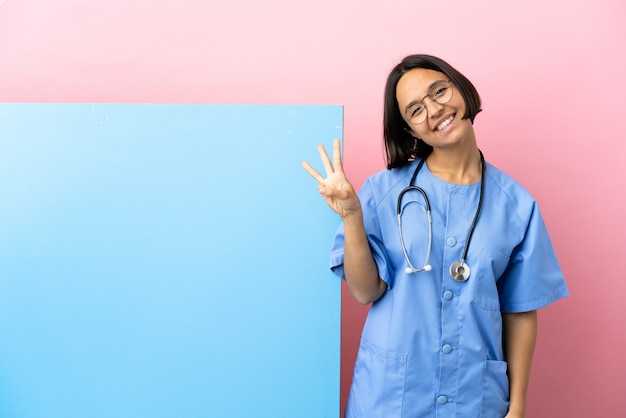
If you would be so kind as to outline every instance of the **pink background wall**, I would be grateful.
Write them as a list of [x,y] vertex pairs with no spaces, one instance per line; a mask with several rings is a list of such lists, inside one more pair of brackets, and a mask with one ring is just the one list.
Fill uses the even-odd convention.
[[[530,0],[515,3],[488,1],[443,0],[439,2],[330,0],[303,3],[283,0],[182,0],[174,1],[132,0],[0,0],[0,102],[272,103],[345,105],[345,156],[348,173],[357,188],[369,174],[382,168],[381,122],[383,85],[390,68],[408,53],[424,52],[442,56],[468,76],[482,94],[484,111],[475,120],[479,143],[488,160],[517,178],[538,198],[573,296],[540,312],[540,333],[529,396],[528,417],[620,417],[626,409],[626,371],[625,280],[620,276],[626,247],[625,199],[626,175],[623,164],[626,81],[626,4],[621,0]],[[365,310],[343,292],[342,405],[344,405]],[[332,138],[320,138],[320,142],[330,144]],[[241,129],[251,129],[242,119]]]

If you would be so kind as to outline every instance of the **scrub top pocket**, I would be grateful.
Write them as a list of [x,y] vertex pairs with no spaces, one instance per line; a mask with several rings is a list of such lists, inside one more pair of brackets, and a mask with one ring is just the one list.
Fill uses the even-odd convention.
[[507,369],[507,363],[503,361],[487,360],[484,367],[483,388],[481,413],[480,417],[485,418],[500,418],[505,416],[508,411],[509,405],[509,384],[508,377],[506,373]]
[[497,252],[484,249],[480,253],[480,257],[476,275],[472,274],[477,282],[475,288],[474,300],[480,307],[486,310],[499,311],[500,307],[499,293],[497,287],[497,280],[502,276],[508,265],[509,261],[509,257]]
[[383,350],[362,339],[354,370],[354,377],[347,406],[346,417],[368,417],[372,418],[377,417],[393,418],[401,416],[406,372],[407,354]]

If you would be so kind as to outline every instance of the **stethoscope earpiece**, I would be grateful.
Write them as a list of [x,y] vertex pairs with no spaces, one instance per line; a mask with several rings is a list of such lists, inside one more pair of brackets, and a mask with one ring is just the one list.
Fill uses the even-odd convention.
[[405,268],[405,273],[409,274],[416,273],[422,271],[429,271],[432,269],[431,265],[428,264],[422,267],[424,268],[421,269],[417,269],[410,267]]

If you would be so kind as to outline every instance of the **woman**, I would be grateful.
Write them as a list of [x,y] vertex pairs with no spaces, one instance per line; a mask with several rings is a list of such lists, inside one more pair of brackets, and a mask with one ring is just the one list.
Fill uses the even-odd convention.
[[520,184],[484,160],[477,144],[472,121],[481,108],[480,96],[469,80],[440,58],[426,55],[409,55],[389,73],[385,92],[384,131],[388,168],[370,177],[357,194],[343,172],[339,142],[335,140],[332,161],[321,145],[319,151],[327,177],[323,177],[305,161],[302,166],[319,182],[318,189],[325,202],[343,218],[331,251],[331,269],[345,280],[353,297],[362,304],[372,303],[362,334],[345,417],[460,417],[518,418],[524,416],[527,388],[537,329],[537,309],[569,294],[536,201]]

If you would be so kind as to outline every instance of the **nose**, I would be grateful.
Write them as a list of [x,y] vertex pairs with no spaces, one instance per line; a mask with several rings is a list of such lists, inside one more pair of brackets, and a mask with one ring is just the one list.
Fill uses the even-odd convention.
[[440,104],[433,100],[429,97],[428,97],[423,100],[424,105],[426,108],[429,117],[433,117],[438,115],[441,111],[443,109],[443,105]]

